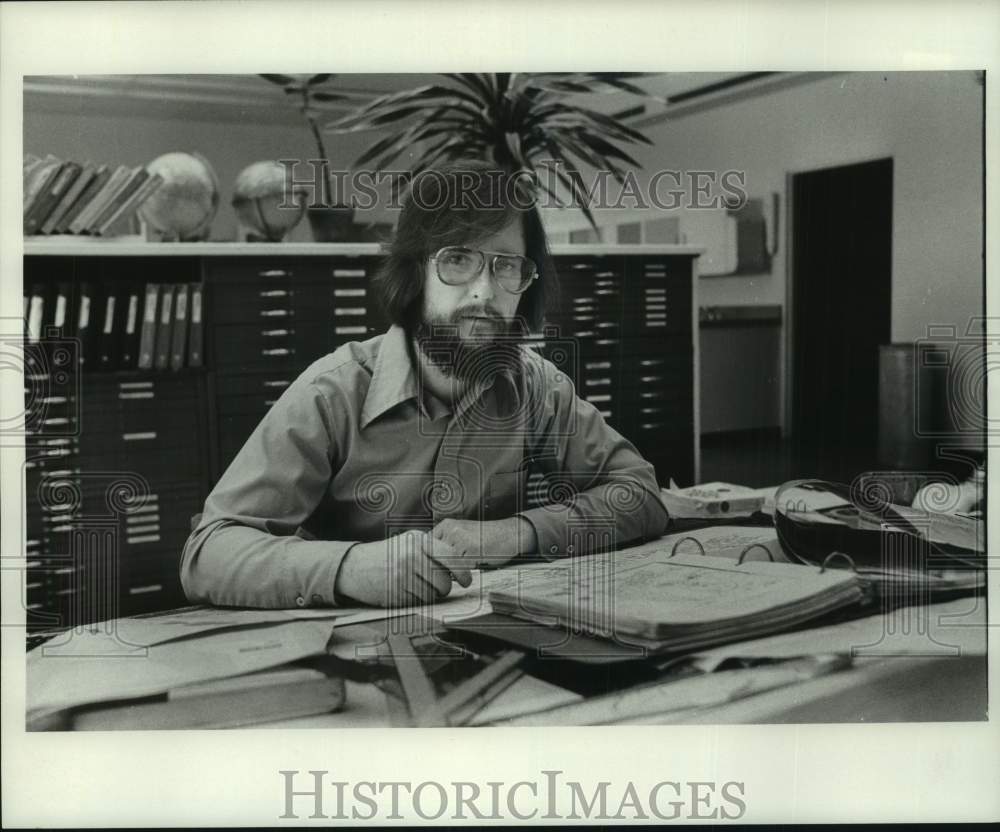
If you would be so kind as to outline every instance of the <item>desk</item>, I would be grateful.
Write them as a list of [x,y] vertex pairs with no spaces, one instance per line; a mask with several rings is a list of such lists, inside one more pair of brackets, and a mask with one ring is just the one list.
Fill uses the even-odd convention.
[[[922,607],[901,607],[887,613],[876,608],[867,616],[696,652],[702,669],[710,672],[683,675],[666,673],[654,681],[588,699],[554,684],[525,675],[491,702],[476,720],[497,725],[573,725],[598,724],[873,722],[982,720],[986,718],[986,610],[982,597],[967,596]],[[389,726],[390,714],[385,694],[373,684],[347,680],[345,706],[336,713],[269,723],[260,728],[329,728]],[[296,623],[285,620],[281,627],[320,628],[318,644],[321,650],[331,629],[337,636],[336,620],[312,620]],[[813,679],[807,662],[822,654],[854,657],[849,667],[846,660],[822,669],[824,674]],[[479,595],[441,605],[440,618],[461,604],[471,614],[478,611]],[[351,641],[329,643],[329,652],[342,657],[354,656]],[[726,669],[725,661],[765,660],[758,667]],[[248,611],[239,615],[282,615],[274,612]],[[745,530],[748,536],[761,534],[760,528]],[[799,672],[794,662],[802,662],[807,672]],[[502,573],[490,573],[495,579],[508,580]]]

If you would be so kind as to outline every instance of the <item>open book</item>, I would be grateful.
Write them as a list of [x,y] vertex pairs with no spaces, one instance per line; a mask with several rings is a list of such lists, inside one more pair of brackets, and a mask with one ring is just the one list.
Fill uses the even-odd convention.
[[655,652],[687,650],[732,640],[750,638],[786,629],[865,598],[862,580],[853,572],[837,569],[821,569],[783,563],[746,561],[741,564],[729,559],[695,554],[674,554],[664,550],[636,561],[617,562],[612,555],[596,555],[567,562],[565,571],[556,578],[522,583],[514,588],[489,593],[494,612],[644,647]]

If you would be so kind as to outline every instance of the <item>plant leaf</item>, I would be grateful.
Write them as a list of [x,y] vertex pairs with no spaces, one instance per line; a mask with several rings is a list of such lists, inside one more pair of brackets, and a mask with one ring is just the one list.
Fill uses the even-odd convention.
[[322,74],[316,74],[307,79],[306,84],[308,86],[312,86],[323,83],[335,76],[331,73],[324,73]]
[[270,82],[280,86],[285,86],[293,83],[297,80],[291,76],[282,74],[260,74],[260,77]]

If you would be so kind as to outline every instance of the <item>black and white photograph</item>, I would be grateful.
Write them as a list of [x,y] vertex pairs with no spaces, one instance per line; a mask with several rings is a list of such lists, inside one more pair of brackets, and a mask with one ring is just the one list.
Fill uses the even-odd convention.
[[[196,3],[72,4],[12,4],[4,11],[2,297],[3,616],[4,826],[686,822],[1000,819],[996,777],[995,559],[989,553],[988,488],[1000,326],[992,289],[995,137],[997,9],[931,4],[879,47],[906,12],[891,4],[840,14],[807,2],[793,27],[771,7],[718,3],[705,8],[555,4],[526,29],[523,4],[476,13],[447,5],[376,15],[333,3]],[[27,775],[51,764],[66,787],[47,786]]]

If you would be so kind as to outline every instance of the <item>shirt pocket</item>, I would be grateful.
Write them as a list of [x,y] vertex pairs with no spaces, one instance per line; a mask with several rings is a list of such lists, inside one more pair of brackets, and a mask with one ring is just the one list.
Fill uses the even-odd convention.
[[522,467],[516,470],[496,472],[490,478],[484,503],[484,520],[496,520],[509,518],[525,508],[526,504],[527,468]]

